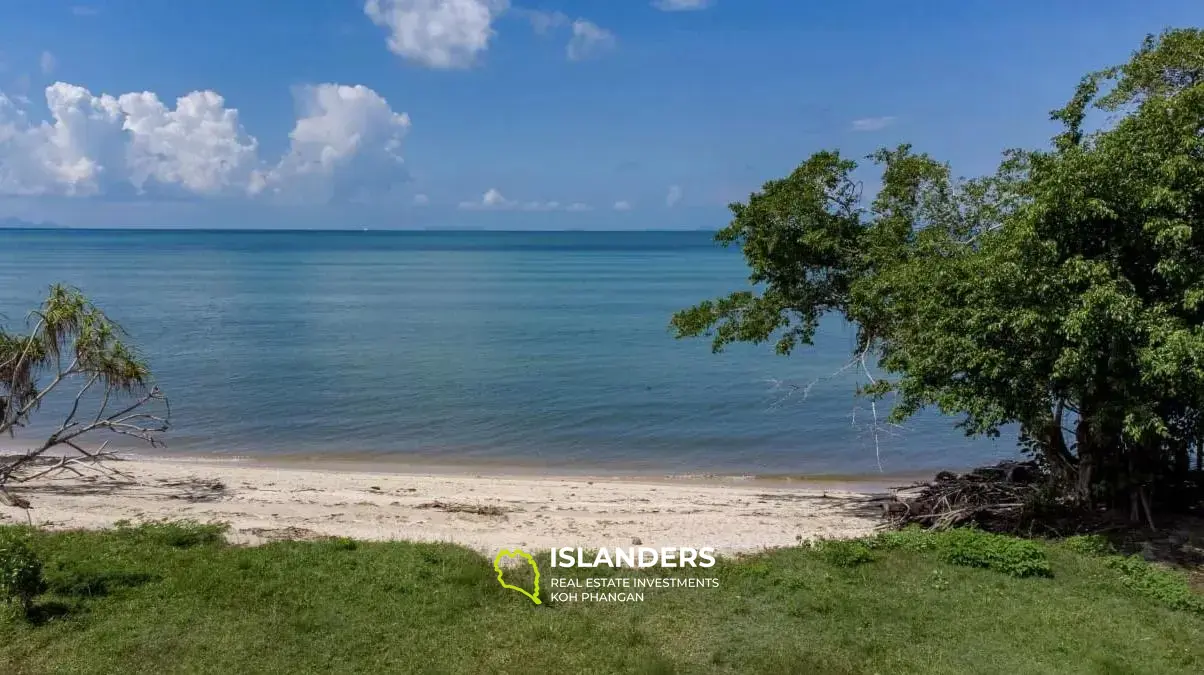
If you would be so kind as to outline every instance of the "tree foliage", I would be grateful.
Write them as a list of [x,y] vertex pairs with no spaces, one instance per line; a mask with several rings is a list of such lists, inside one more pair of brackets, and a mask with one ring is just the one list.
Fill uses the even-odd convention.
[[[71,396],[68,411],[56,429],[21,454],[0,458],[0,502],[21,506],[26,503],[6,490],[7,485],[61,470],[79,473],[82,468],[104,471],[101,460],[112,457],[103,444],[98,450],[85,447],[86,436],[96,432],[132,436],[155,445],[157,434],[168,429],[167,413],[147,412],[148,404],[167,401],[151,381],[151,374],[144,360],[124,341],[124,331],[77,290],[55,284],[41,306],[29,314],[28,330],[16,333],[0,325],[0,434],[15,436],[18,429],[26,428],[45,400],[57,391]],[[47,465],[43,456],[53,448],[68,452]]]
[[[833,151],[817,152],[786,178],[767,183],[745,203],[730,205],[734,218],[716,239],[742,248],[754,288],[681,311],[671,321],[678,337],[709,335],[717,352],[732,342],[775,342],[779,354],[811,342],[821,316],[839,314],[857,327],[856,357],[873,359],[891,376],[862,389],[872,397],[894,394],[896,420],[929,406],[958,416],[968,433],[997,434],[1002,425],[1019,423],[1022,443],[1041,457],[1069,496],[1082,501],[1148,500],[1157,487],[1164,496],[1178,489],[1200,457],[1204,426],[1204,31],[1179,29],[1148,37],[1127,63],[1085,76],[1067,105],[1050,115],[1063,127],[1046,150],[1008,151],[995,174],[975,179],[954,179],[949,167],[904,145],[869,156],[882,171],[882,189],[867,205],[852,174],[858,165]],[[1089,128],[1093,114],[1107,119]]]

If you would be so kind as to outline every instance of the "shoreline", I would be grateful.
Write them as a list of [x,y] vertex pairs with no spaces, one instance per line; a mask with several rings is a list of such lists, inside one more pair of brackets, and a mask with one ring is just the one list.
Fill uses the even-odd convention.
[[[732,470],[717,468],[681,468],[650,463],[620,462],[590,464],[578,462],[549,464],[528,458],[467,457],[457,455],[443,456],[427,453],[373,452],[339,450],[294,452],[238,452],[198,449],[174,451],[169,446],[152,449],[143,446],[111,447],[124,460],[222,464],[380,473],[406,473],[465,474],[533,478],[544,477],[589,478],[706,482],[750,482],[758,484],[788,486],[846,486],[857,491],[884,490],[930,479],[937,472],[946,470],[958,472],[971,470],[980,464],[945,465],[935,468],[886,471],[847,471],[827,472]],[[24,454],[30,444],[0,438],[0,456]]]
[[277,540],[344,536],[366,540],[447,541],[487,553],[515,545],[541,549],[557,546],[711,546],[723,555],[794,545],[807,540],[864,536],[881,525],[881,500],[889,485],[842,481],[786,480],[708,476],[629,476],[601,473],[562,475],[380,463],[350,467],[345,462],[264,460],[257,458],[170,457],[146,455],[125,455],[111,466],[126,476],[62,476],[12,486],[11,490],[33,503],[30,511],[0,506],[0,522],[25,523],[56,529],[99,529],[119,523],[180,519],[229,523],[228,540],[238,544],[259,544]]
[[739,484],[800,488],[826,488],[862,492],[884,491],[912,482],[929,480],[935,472],[905,472],[877,474],[845,473],[822,474],[729,472],[700,470],[671,471],[666,469],[600,465],[550,466],[514,461],[440,460],[427,456],[343,453],[317,454],[175,454],[129,451],[120,453],[123,460],[130,461],[230,464],[252,467],[381,474],[422,474],[533,479],[571,479],[708,484],[718,485]]

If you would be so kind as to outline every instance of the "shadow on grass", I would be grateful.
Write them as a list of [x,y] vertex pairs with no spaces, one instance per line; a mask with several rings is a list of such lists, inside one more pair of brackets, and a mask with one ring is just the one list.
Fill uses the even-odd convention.
[[56,601],[37,602],[29,608],[25,615],[25,619],[33,626],[41,626],[54,620],[66,617],[74,612],[74,608],[65,603]]
[[48,582],[48,590],[54,594],[82,598],[94,598],[106,596],[118,589],[133,588],[152,582],[159,581],[161,577],[144,573],[112,571],[100,571],[98,572],[68,572]]
[[222,523],[202,523],[186,520],[149,522],[134,526],[120,521],[112,532],[123,540],[141,545],[152,546],[169,546],[175,548],[189,548],[210,545],[219,545],[224,543],[224,534],[228,526]]
[[44,592],[64,600],[45,599],[34,602],[23,614],[24,620],[33,626],[41,626],[56,620],[68,618],[87,611],[88,601],[105,597],[119,589],[134,588],[162,580],[159,576],[145,573],[110,571],[87,572],[69,571],[47,581]]
[[1181,570],[1187,575],[1190,584],[1198,592],[1204,592],[1204,518],[1194,514],[1165,516],[1156,521],[1156,528],[1152,530],[1145,526],[1124,522],[1117,516],[1113,524],[1100,532],[1118,552],[1130,555],[1139,555],[1147,561],[1159,563]]

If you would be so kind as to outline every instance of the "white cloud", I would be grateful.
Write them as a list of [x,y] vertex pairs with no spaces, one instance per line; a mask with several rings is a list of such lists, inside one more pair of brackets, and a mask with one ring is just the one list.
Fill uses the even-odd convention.
[[410,125],[407,115],[394,113],[386,101],[372,90],[362,86],[321,85],[299,89],[296,94],[304,111],[292,133],[290,150],[276,165],[265,165],[258,156],[259,142],[242,128],[237,109],[227,107],[223,97],[212,91],[195,91],[177,99],[174,108],[166,106],[154,92],[94,95],[83,87],[58,81],[44,90],[50,121],[34,123],[28,99],[0,94],[0,195],[41,195],[86,196],[119,193],[170,193],[213,196],[287,192],[318,198],[357,195],[368,189],[400,182],[400,142]]
[[49,180],[45,175],[44,169],[36,159],[35,153],[42,145],[41,139],[36,139],[29,132],[29,121],[22,106],[6,95],[0,94],[0,194],[11,195],[29,195],[40,194],[41,186]]
[[632,209],[632,205],[627,201],[621,200],[614,203],[613,208],[616,211],[629,211]]
[[479,54],[487,50],[490,42],[496,32],[493,28],[494,21],[509,8],[509,0],[366,0],[363,11],[375,24],[389,31],[388,46],[390,51],[407,60],[432,68],[464,68],[472,65]]
[[654,0],[652,4],[656,8],[666,12],[681,11],[690,11],[701,10],[706,8],[713,4],[713,0]]
[[536,35],[545,36],[562,27],[570,27],[571,35],[565,49],[568,60],[577,61],[598,56],[614,47],[617,40],[612,32],[588,20],[581,18],[571,21],[567,15],[559,11],[551,11],[535,10],[515,7],[512,12],[528,21]]
[[492,188],[484,193],[480,199],[460,202],[459,207],[462,210],[485,211],[492,210],[496,211],[511,210],[534,212],[547,212],[556,211],[579,212],[592,210],[591,206],[578,202],[564,206],[558,201],[529,201],[523,202],[506,198],[498,189]]
[[488,207],[498,207],[507,205],[511,203],[503,197],[503,195],[497,189],[489,189],[483,196],[482,201],[482,205]]
[[465,210],[497,210],[513,208],[517,203],[505,198],[499,190],[491,188],[487,190],[479,201],[464,201],[459,204],[459,208]]
[[539,35],[545,35],[555,29],[569,24],[569,17],[560,11],[546,11],[521,8],[516,7],[512,11],[517,15],[529,21],[534,32]]
[[290,135],[290,149],[274,168],[258,175],[250,188],[253,193],[265,188],[310,200],[316,198],[350,197],[357,193],[385,189],[405,179],[401,151],[402,140],[412,124],[407,114],[394,112],[386,100],[373,90],[363,85],[320,84],[301,87],[293,92],[303,111]]
[[41,71],[44,75],[48,75],[52,73],[56,66],[56,60],[53,54],[48,51],[43,51],[40,57],[40,67]]
[[123,129],[124,116],[118,99],[107,95],[97,97],[80,87],[59,82],[46,88],[45,93],[51,121],[34,124],[19,103],[7,97],[0,97],[0,193],[23,195],[61,194],[70,195],[92,195],[98,193],[115,178],[124,174],[125,166]]
[[614,47],[616,41],[613,33],[589,21],[582,19],[577,19],[572,25],[573,35],[565,50],[569,59],[576,61],[598,56]]
[[890,116],[884,116],[882,117],[876,117],[857,119],[852,122],[851,127],[852,131],[865,132],[879,131],[893,124],[896,118]]
[[666,198],[666,206],[671,208],[677,205],[681,201],[683,194],[682,188],[678,185],[674,185],[669,187]]
[[418,193],[420,194],[415,194],[412,201],[415,206],[427,206],[430,202],[429,198],[426,194]]
[[130,135],[125,149],[129,182],[142,191],[148,182],[179,186],[196,194],[219,194],[233,187],[245,185],[258,161],[258,142],[244,132],[239,122],[237,110],[226,108],[224,98],[211,90],[191,93],[178,99],[174,110],[168,108],[151,92],[124,94],[118,100],[125,117],[122,129]]

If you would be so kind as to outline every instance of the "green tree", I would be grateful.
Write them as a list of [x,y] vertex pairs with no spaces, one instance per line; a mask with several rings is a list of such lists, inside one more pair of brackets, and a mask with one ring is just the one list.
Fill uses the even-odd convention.
[[[995,175],[956,180],[948,167],[905,146],[879,151],[870,157],[882,170],[882,189],[868,205],[859,198],[854,163],[831,151],[816,153],[786,178],[767,183],[745,203],[730,205],[734,218],[716,239],[743,249],[753,287],[676,313],[670,322],[678,337],[709,335],[717,352],[732,342],[774,342],[782,355],[810,342],[823,315],[840,314],[858,328],[854,359],[871,359],[890,376],[861,388],[874,399],[894,394],[893,419],[900,420],[927,406],[958,416],[968,433],[997,434],[1003,424],[1019,423],[1022,443],[1042,458],[1066,496],[1084,502],[1126,502],[1134,507],[1176,492],[1189,477],[1192,454],[1200,462],[1204,381],[1204,32],[1187,28],[1149,37],[1126,64],[1087,75],[1065,107],[1051,113],[1064,127],[1045,151],[1008,151]],[[1092,113],[1105,118],[1089,132],[1085,124]]]
[[[0,502],[28,509],[28,501],[10,492],[8,486],[59,471],[79,473],[83,470],[106,472],[104,460],[112,458],[107,439],[97,448],[87,447],[91,436],[126,436],[157,444],[157,434],[167,430],[169,409],[160,390],[152,385],[150,372],[144,361],[123,340],[123,330],[76,290],[55,284],[41,307],[29,313],[29,330],[15,333],[0,326],[0,434],[13,436],[26,427],[47,398],[58,395],[67,403],[67,411],[57,428],[23,453],[0,457]],[[148,412],[155,403],[160,403],[166,412]],[[52,458],[46,455],[52,450],[65,453]]]

